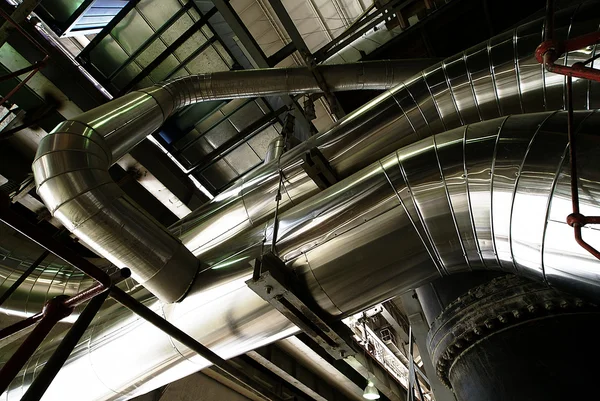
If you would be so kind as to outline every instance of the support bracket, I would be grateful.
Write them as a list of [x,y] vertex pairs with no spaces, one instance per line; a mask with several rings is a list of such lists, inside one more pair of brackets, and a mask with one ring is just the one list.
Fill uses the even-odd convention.
[[325,189],[333,185],[338,182],[336,174],[329,164],[327,160],[319,150],[314,148],[309,151],[307,151],[303,157],[303,162],[302,166],[304,170],[320,189]]
[[351,336],[351,331],[342,325],[328,324],[314,311],[301,300],[291,289],[294,280],[292,275],[288,273],[285,264],[275,254],[267,253],[261,258],[256,258],[253,278],[245,282],[249,288],[275,308],[305,333],[334,358],[340,360],[357,353],[350,345],[351,341],[346,341],[342,336]]

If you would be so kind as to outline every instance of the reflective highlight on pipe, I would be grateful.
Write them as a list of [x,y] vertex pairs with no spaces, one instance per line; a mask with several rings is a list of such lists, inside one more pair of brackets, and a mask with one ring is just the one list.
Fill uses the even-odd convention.
[[[444,275],[462,271],[488,269],[515,272],[577,293],[597,297],[600,281],[600,262],[577,245],[564,218],[570,213],[569,171],[564,157],[567,151],[566,112],[557,112],[505,117],[454,129],[417,142],[387,156],[281,215],[277,252],[299,276],[319,305],[332,314],[343,317]],[[201,369],[206,362],[122,308],[111,306],[102,313],[47,394],[47,399],[122,399],[142,393]],[[136,290],[135,296],[223,357],[229,358],[297,331],[285,318],[255,295],[244,283],[252,274],[251,261],[260,254],[265,233],[267,246],[272,235],[272,222],[264,229],[250,230],[257,243],[214,265],[213,269],[201,273],[189,296],[182,303],[162,305],[143,289]],[[576,112],[575,119],[580,144],[582,211],[599,213],[600,177],[596,163],[600,155],[599,136],[600,114],[593,112]],[[7,396],[11,400],[21,395],[21,380],[30,381],[36,367],[33,362]],[[598,230],[585,227],[591,241],[600,241]],[[50,347],[39,351],[35,360],[42,362],[50,351]],[[85,383],[85,388],[73,386],[72,382]]]
[[[318,188],[302,169],[301,156],[312,147],[319,149],[340,178],[345,178],[396,149],[437,133],[467,124],[507,115],[563,109],[564,104],[563,93],[564,77],[547,73],[534,57],[535,48],[541,43],[544,21],[540,19],[509,31],[436,64],[378,97],[341,120],[329,130],[313,137],[286,153],[277,164],[267,165],[241,178],[227,191],[219,195],[210,203],[194,211],[169,229],[198,257],[204,259],[205,253],[228,247],[227,243],[245,231],[257,226],[273,215],[280,168],[283,172],[285,189],[280,205],[280,211],[298,204],[318,192]],[[556,37],[572,37],[599,27],[600,4],[587,3],[556,14]],[[578,80],[574,82],[574,109],[592,109],[600,107],[600,101],[595,100],[600,89],[599,83]],[[583,49],[569,54],[558,62],[570,64],[587,59],[595,50]]]
[[[185,295],[197,273],[198,262],[183,244],[127,199],[122,191],[109,175],[108,168],[142,140],[160,127],[171,114],[183,107],[200,101],[289,93],[311,93],[320,89],[307,68],[288,68],[251,71],[235,71],[191,76],[170,81],[128,94],[60,124],[41,141],[33,165],[33,169],[38,192],[51,213],[90,247],[120,268],[130,267],[134,278],[166,302],[175,302]],[[408,62],[381,62],[319,67],[330,81],[331,90],[388,88],[422,67],[425,61]]]

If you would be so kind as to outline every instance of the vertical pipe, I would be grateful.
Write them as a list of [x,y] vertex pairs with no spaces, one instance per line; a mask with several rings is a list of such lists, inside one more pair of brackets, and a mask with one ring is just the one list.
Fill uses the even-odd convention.
[[413,349],[412,326],[409,326],[408,341],[409,339],[409,351],[408,349],[409,357],[409,375],[408,379],[407,398],[408,401],[414,401],[414,383],[415,379],[414,366]]
[[566,75],[566,89],[567,111],[567,115],[568,127],[567,127],[569,146],[570,165],[571,181],[571,192],[573,212],[579,214],[580,210],[579,207],[578,184],[576,150],[576,141],[573,129],[572,83],[572,75]]
[[544,26],[544,34],[543,41],[553,40],[554,24],[554,0],[547,0],[546,5],[546,22]]

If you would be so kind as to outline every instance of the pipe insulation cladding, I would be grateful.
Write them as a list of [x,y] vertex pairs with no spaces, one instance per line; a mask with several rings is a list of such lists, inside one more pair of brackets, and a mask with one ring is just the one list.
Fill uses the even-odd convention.
[[[39,192],[51,212],[86,243],[115,264],[132,268],[137,280],[167,303],[189,294],[180,304],[165,304],[137,285],[128,289],[134,296],[226,359],[287,336],[298,330],[245,286],[266,231],[268,242],[279,168],[285,173],[285,188],[277,247],[278,254],[300,275],[320,307],[340,318],[444,275],[466,270],[487,269],[514,272],[581,293],[597,293],[599,263],[575,244],[562,213],[570,198],[566,152],[566,117],[562,113],[501,117],[563,108],[564,77],[544,72],[532,54],[540,42],[544,22],[535,20],[448,59],[384,93],[324,132],[284,154],[279,161],[262,167],[171,230],[174,236],[128,202],[107,174],[108,166],[157,128],[177,107],[228,94],[216,94],[208,76],[188,77],[129,94],[64,123],[42,140],[33,168]],[[124,399],[156,388],[206,367],[208,362],[118,305],[108,302],[47,392],[44,399],[81,400]],[[580,142],[582,213],[597,215],[598,175],[593,162],[598,160],[597,113],[576,113]],[[587,3],[556,15],[556,39],[571,37],[599,28],[600,4]],[[303,152],[316,146],[344,180],[320,193],[300,167]],[[60,338],[55,338],[47,347],[39,349],[2,399],[19,399]],[[598,108],[598,83],[574,80],[574,106],[579,109]],[[278,93],[248,77],[248,88],[238,88],[240,95],[252,96]],[[593,56],[594,49],[583,49],[566,55],[560,62],[571,64]],[[197,275],[197,255],[212,268]],[[584,229],[591,243],[599,240],[596,229]]]
[[[321,308],[340,318],[448,274],[476,270],[490,270],[514,273],[598,299],[600,280],[600,262],[577,244],[565,219],[570,210],[570,184],[565,111],[505,117],[461,127],[425,139],[396,151],[281,215],[279,239],[275,247],[279,255],[293,268]],[[79,400],[124,399],[153,389],[208,366],[208,362],[130,312],[114,304],[104,309],[48,390],[44,399]],[[132,292],[139,300],[226,359],[297,332],[297,328],[244,284],[252,276],[253,260],[261,254],[264,233],[267,246],[272,236],[272,220],[265,229],[256,229],[247,237],[261,240],[256,245],[215,264],[212,269],[200,274],[188,296],[179,304],[163,304],[140,287]],[[596,163],[600,154],[600,112],[575,112],[575,122],[579,143],[581,209],[592,214],[600,212],[600,174]],[[18,399],[54,347],[41,348],[7,393],[5,400]],[[592,243],[600,240],[598,230],[584,227],[585,235]]]
[[[128,200],[108,172],[109,167],[146,137],[158,129],[170,115],[184,107],[202,101],[294,93],[312,93],[320,90],[309,68],[286,68],[248,71],[232,71],[197,75],[180,78],[130,93],[58,125],[52,132],[41,140],[33,165],[37,190],[50,212],[92,249],[119,267],[130,267],[135,279],[164,301],[175,302],[185,295],[198,271],[198,262],[189,250],[148,215]],[[410,61],[390,61],[324,66],[318,67],[332,91],[358,89],[389,89],[424,67],[424,60]]]
[[[202,261],[206,252],[229,247],[229,242],[236,242],[239,234],[261,224],[274,214],[280,169],[284,175],[282,198],[279,204],[280,210],[284,210],[309,198],[320,190],[302,168],[302,154],[315,147],[323,154],[338,177],[344,178],[391,152],[425,137],[467,124],[507,115],[564,109],[564,76],[547,73],[534,57],[534,51],[542,40],[543,20],[538,20],[504,33],[430,67],[414,77],[383,94],[341,120],[329,130],[316,135],[283,155],[280,162],[265,166],[241,178],[225,192],[216,196],[213,201],[197,209],[169,229]],[[557,14],[555,23],[556,39],[572,37],[597,29],[600,24],[598,3],[590,3]],[[576,80],[574,84],[574,109],[592,109],[600,107],[600,83]],[[583,49],[569,54],[560,61],[569,64],[584,60],[592,56],[595,50]]]
[[[225,246],[229,239],[269,218],[274,213],[280,166],[285,176],[283,197],[279,207],[284,210],[318,192],[318,188],[302,169],[301,157],[307,150],[317,146],[340,177],[345,177],[392,151],[419,139],[463,124],[514,113],[553,110],[563,107],[563,77],[545,73],[532,54],[542,38],[543,20],[538,20],[498,36],[429,68],[404,84],[399,84],[342,120],[328,131],[312,138],[289,152],[279,162],[264,167],[237,182],[233,187],[171,228],[171,233],[180,238],[184,245],[126,199],[107,171],[111,163],[160,126],[165,118],[178,108],[199,101],[242,96],[274,94],[287,91],[298,93],[319,90],[302,68],[228,72],[185,77],[126,95],[60,125],[42,141],[33,165],[38,191],[51,213],[90,247],[119,267],[130,267],[135,278],[165,302],[178,301],[186,292],[198,271],[198,263],[189,252],[198,257],[205,251],[216,246]],[[333,66],[323,66],[325,77],[343,89],[378,88],[383,89],[399,81],[418,64],[401,61]],[[598,25],[598,3],[589,3],[558,14],[555,22],[557,38],[576,35]],[[592,95],[597,88],[596,84],[575,81],[575,108],[593,108],[597,106]],[[587,59],[589,51],[584,50],[567,54],[564,60],[570,63]],[[235,78],[236,85],[223,84]],[[280,80],[268,78],[269,74],[277,76]]]

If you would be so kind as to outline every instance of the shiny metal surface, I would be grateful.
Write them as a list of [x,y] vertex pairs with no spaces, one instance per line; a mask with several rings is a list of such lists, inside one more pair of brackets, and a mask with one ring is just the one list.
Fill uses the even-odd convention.
[[[520,47],[519,28],[512,32],[512,41],[503,36],[464,52],[471,91],[464,90],[467,81],[445,62],[396,87],[340,121],[332,130],[317,136],[286,153],[279,162],[262,167],[172,230],[213,269],[200,273],[189,294],[181,303],[164,305],[141,288],[135,293],[176,325],[224,357],[230,357],[291,334],[297,330],[243,284],[252,273],[251,262],[273,238],[271,216],[280,168],[285,174],[285,192],[281,207],[291,209],[282,213],[276,249],[291,268],[295,269],[321,307],[336,317],[353,313],[445,274],[468,269],[506,269],[597,298],[598,262],[576,245],[562,216],[568,202],[568,172],[565,168],[566,132],[563,113],[513,116],[460,127],[473,118],[473,104],[482,120],[530,108],[532,112],[562,107],[562,81],[548,74],[530,82],[509,67],[507,43]],[[126,202],[105,176],[114,154],[100,134],[77,122],[66,122],[43,142],[34,168],[43,199],[85,242],[92,241],[85,230],[92,209],[107,215],[97,225],[96,250],[136,260],[139,275],[167,274],[153,290],[160,293],[165,282],[175,282],[168,255],[184,247]],[[124,399],[150,390],[205,367],[207,363],[122,309],[110,307],[104,311],[50,389],[45,399]],[[598,155],[598,114],[577,113],[583,165],[581,175],[582,213],[598,214],[599,177],[594,164]],[[349,177],[303,202],[318,191],[302,173],[300,155],[316,145],[341,177]],[[148,90],[166,113],[199,97],[188,92],[168,92],[167,86]],[[598,20],[598,4],[566,13],[556,20],[561,29]],[[5,398],[17,399],[52,346],[40,350]],[[144,95],[133,93],[130,99],[147,111],[152,103]],[[599,240],[596,229],[589,228],[584,235],[592,242]],[[102,204],[117,204],[117,215],[103,211]],[[162,298],[168,300],[181,289],[168,289]],[[512,65],[528,64],[533,56],[524,56]],[[231,233],[239,233],[234,241],[224,241]],[[544,96],[543,104],[526,102]],[[153,235],[165,236],[167,243],[160,243]],[[592,99],[584,89],[579,96]],[[125,133],[105,123],[114,132]]]
[[[192,76],[166,82],[147,89],[132,92],[60,124],[47,136],[42,139],[33,164],[33,169],[39,194],[52,214],[89,246],[120,268],[129,267],[135,279],[147,287],[162,300],[173,303],[185,295],[197,273],[198,261],[182,243],[127,199],[108,173],[109,167],[138,143],[161,126],[168,116],[180,108],[199,101],[288,93],[308,93],[320,90],[310,71],[305,68],[290,68],[248,71],[236,71]],[[330,90],[369,89],[387,89],[421,68],[423,61],[410,62],[379,62],[319,67],[330,82]],[[290,184],[304,191],[303,187],[291,178]]]
[[[600,262],[576,244],[564,219],[570,211],[569,179],[564,160],[567,142],[565,112],[509,116],[457,128],[405,147],[281,214],[276,251],[299,276],[320,306],[333,315],[343,317],[443,275],[472,268],[500,270],[512,265],[516,272],[580,294],[597,298],[600,281]],[[79,400],[123,399],[148,391],[206,366],[204,361],[121,308],[110,306],[100,316],[44,399]],[[141,287],[135,290],[135,296],[162,313],[165,317],[224,357],[231,357],[293,333],[297,330],[246,287],[244,282],[252,275],[252,262],[271,241],[273,234],[271,220],[266,226],[249,230],[240,237],[240,242],[251,245],[224,260],[219,252],[205,254],[214,267],[200,274],[189,295],[179,304],[162,304]],[[592,214],[600,212],[600,176],[595,165],[600,152],[600,112],[575,112],[582,163],[581,178],[582,210]],[[23,389],[19,380],[5,399],[16,399]],[[37,362],[28,366],[20,379],[29,382]],[[443,177],[461,177],[451,184],[453,190],[444,191]],[[36,361],[42,363],[51,346],[39,351]],[[493,253],[508,238],[508,251]],[[589,229],[591,240],[600,238],[595,229]],[[440,231],[450,239],[442,243]],[[511,153],[503,151],[509,143]],[[456,256],[467,249],[462,259]],[[516,171],[509,179],[505,174]]]
[[[498,36],[447,59],[386,92],[341,120],[328,131],[312,137],[283,156],[279,165],[266,165],[241,178],[229,189],[170,228],[198,258],[204,259],[204,252],[213,252],[216,245],[226,249],[240,244],[226,244],[245,229],[259,225],[273,214],[279,167],[287,171],[285,183],[286,192],[292,199],[283,198],[279,210],[284,210],[310,197],[319,191],[301,168],[293,168],[293,176],[289,176],[291,165],[300,167],[302,154],[312,148],[318,148],[341,179],[347,177],[392,151],[426,137],[469,123],[487,120],[514,113],[550,111],[563,108],[563,78],[545,72],[533,55],[535,49],[542,40],[543,20],[537,20]],[[587,3],[558,14],[556,18],[556,29],[565,35],[599,25],[599,3]],[[466,226],[462,228],[466,237],[462,240],[474,269],[483,267],[484,262],[493,259],[493,250],[489,249],[489,234],[478,233],[482,238],[472,236]],[[576,81],[576,107],[585,109],[590,105],[591,87]],[[462,173],[449,179],[452,184],[440,192],[452,197],[454,190],[466,190],[467,180]],[[568,55],[568,63],[582,60],[584,50]],[[461,225],[463,220],[439,222],[434,218],[430,224]],[[475,152],[480,140],[469,141],[468,150]],[[471,177],[470,185],[479,185],[480,178]],[[443,257],[456,257],[461,255],[457,250],[453,256],[447,254]],[[234,205],[235,213],[231,213],[228,204]],[[486,253],[480,257],[482,244]],[[245,215],[238,207],[247,208]],[[446,177],[440,177],[439,186]]]
[[[52,298],[59,295],[73,295],[84,289],[94,285],[95,281],[61,259],[50,253],[0,307],[0,320],[7,316],[9,322],[32,316],[42,310],[44,304]],[[4,224],[0,224],[0,294],[4,293],[31,265],[43,251],[42,248]],[[106,260],[98,258],[90,258],[89,261],[110,274],[117,269]],[[78,308],[67,320],[69,322],[74,321],[82,308]],[[19,335],[14,335],[2,342],[1,347],[19,337]]]
[[264,158],[264,164],[267,164],[275,160],[279,160],[284,151],[285,143],[283,136],[279,135],[271,141],[268,146],[267,151]]

